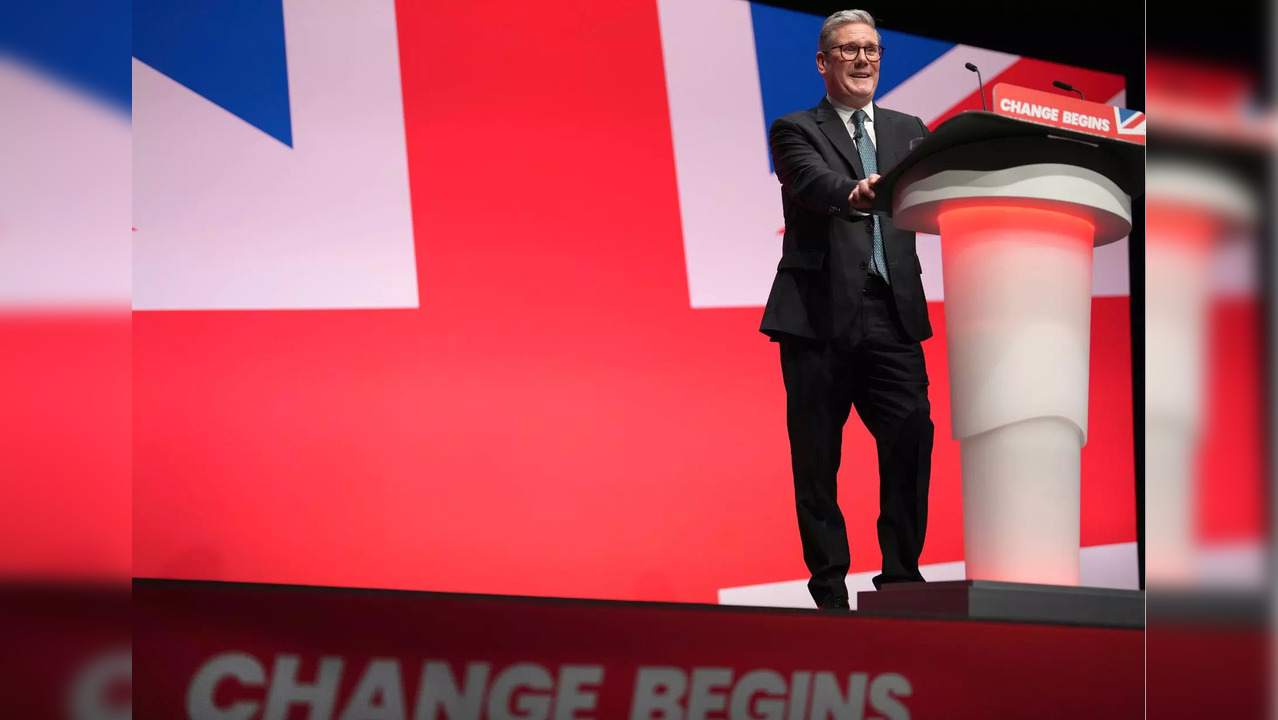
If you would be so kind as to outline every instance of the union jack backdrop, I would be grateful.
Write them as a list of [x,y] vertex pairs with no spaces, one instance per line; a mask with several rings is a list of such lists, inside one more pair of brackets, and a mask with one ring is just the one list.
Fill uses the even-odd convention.
[[[780,250],[781,203],[765,140],[771,118],[818,103],[824,91],[813,61],[821,18],[737,0],[648,0],[461,3],[321,0],[142,0],[134,4],[134,573],[144,576],[667,601],[808,604],[794,509],[777,349],[756,328]],[[1126,241],[1096,251],[1089,440],[1083,452],[1084,580],[1118,586],[1135,585],[1132,401]],[[966,61],[981,67],[985,80],[1048,89],[1063,78],[1093,98],[1124,105],[1123,77],[884,30],[879,104],[919,116],[932,127],[982,102]],[[925,343],[937,429],[925,574],[937,578],[963,572],[958,445],[950,437],[943,278],[936,237],[918,243],[936,337]],[[872,438],[853,421],[846,434],[841,487],[856,575],[876,570],[877,479]]]

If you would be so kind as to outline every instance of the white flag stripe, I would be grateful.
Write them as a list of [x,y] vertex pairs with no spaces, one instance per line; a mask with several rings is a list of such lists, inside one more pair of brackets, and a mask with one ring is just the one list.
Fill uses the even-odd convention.
[[[881,106],[917,116],[929,125],[979,89],[977,75],[965,68],[965,63],[971,62],[980,68],[982,77],[987,80],[994,78],[1020,59],[1020,56],[959,44],[875,101]],[[988,97],[991,88],[987,85],[985,89]],[[888,57],[885,50],[885,63]]]
[[290,148],[137,60],[133,61],[134,123],[134,309],[274,309],[409,308],[417,306],[416,273],[394,3],[390,0],[352,4],[341,0],[289,0],[283,4],[294,147]]

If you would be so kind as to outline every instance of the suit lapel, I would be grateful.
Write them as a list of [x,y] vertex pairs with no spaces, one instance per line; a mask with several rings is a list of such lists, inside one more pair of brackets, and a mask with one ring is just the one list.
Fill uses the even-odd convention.
[[876,144],[879,172],[880,175],[885,174],[894,166],[899,158],[902,143],[898,126],[882,110],[879,106],[875,103],[875,132],[877,140]]
[[[876,103],[875,108],[875,129],[877,140],[877,150],[880,176],[891,170],[908,148],[907,128],[903,128],[890,113],[885,113]],[[884,249],[890,273],[914,272],[912,254],[907,252],[907,247],[895,242],[890,242],[885,236]]]
[[828,100],[823,98],[815,110],[816,120],[822,131],[853,169],[856,178],[864,178],[866,175],[858,153],[849,130],[843,123],[838,113]]

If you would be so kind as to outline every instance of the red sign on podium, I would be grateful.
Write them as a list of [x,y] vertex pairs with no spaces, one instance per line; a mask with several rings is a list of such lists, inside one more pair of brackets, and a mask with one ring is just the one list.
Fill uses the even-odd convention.
[[1000,83],[992,87],[993,111],[997,114],[1092,135],[1145,145],[1145,116],[1142,112],[1008,84]]

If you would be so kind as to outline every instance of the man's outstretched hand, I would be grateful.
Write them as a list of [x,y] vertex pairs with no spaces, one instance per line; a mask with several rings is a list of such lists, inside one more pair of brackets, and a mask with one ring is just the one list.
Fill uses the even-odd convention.
[[851,207],[860,210],[869,210],[871,206],[871,201],[875,198],[874,186],[881,177],[879,174],[873,173],[866,178],[859,181],[848,199]]

